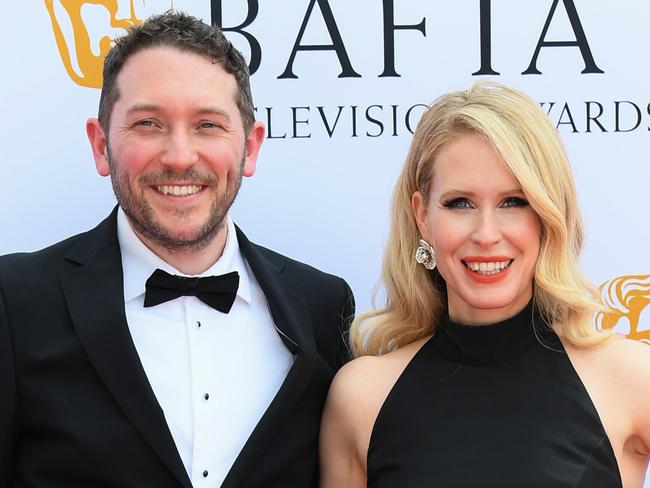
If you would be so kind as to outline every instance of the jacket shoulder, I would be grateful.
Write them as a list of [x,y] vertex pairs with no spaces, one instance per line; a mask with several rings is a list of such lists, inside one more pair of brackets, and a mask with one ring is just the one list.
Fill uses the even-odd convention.
[[351,355],[347,341],[349,327],[355,313],[355,303],[352,291],[347,283],[343,278],[321,271],[314,267],[258,245],[254,245],[259,255],[268,262],[272,263],[280,270],[285,284],[289,286],[290,290],[304,302],[310,315],[317,346],[322,355],[335,370],[347,361]]
[[71,248],[72,249],[85,233],[73,236],[42,249],[30,252],[21,252],[9,254],[0,257],[0,275],[2,278],[17,279],[25,274],[33,276],[35,272],[42,273],[52,268],[55,262],[62,260]]
[[[55,271],[66,265],[66,258],[70,257],[72,261],[76,261],[75,257],[82,257],[81,249],[94,249],[94,252],[101,252],[102,248],[110,246],[117,242],[115,231],[115,211],[94,228],[72,236],[37,251],[12,253],[0,257],[0,281],[4,282],[8,279],[12,281],[30,277],[36,279],[50,272]],[[114,235],[114,239],[106,239],[109,235]],[[99,248],[94,244],[102,243]],[[85,243],[92,244],[84,247]]]
[[310,278],[318,281],[322,287],[323,284],[330,284],[333,286],[340,286],[341,282],[345,283],[343,278],[323,271],[315,267],[282,254],[257,244],[252,244],[265,258],[279,266],[284,268],[283,272],[300,275],[304,278]]

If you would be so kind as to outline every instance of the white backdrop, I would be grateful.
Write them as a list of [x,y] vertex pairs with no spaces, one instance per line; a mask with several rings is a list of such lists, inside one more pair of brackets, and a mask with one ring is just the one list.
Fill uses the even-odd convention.
[[[378,276],[388,222],[388,200],[411,138],[406,119],[410,108],[410,128],[414,128],[424,105],[449,89],[464,88],[484,76],[520,88],[542,103],[560,132],[571,157],[587,229],[587,244],[582,262],[587,273],[598,285],[621,276],[636,293],[636,302],[622,292],[611,298],[624,313],[616,328],[636,338],[650,340],[650,277],[628,278],[633,275],[650,275],[650,228],[648,216],[650,125],[649,3],[645,0],[525,0],[465,0],[456,2],[409,0],[226,0],[174,0],[174,7],[208,20],[222,3],[223,26],[238,26],[251,16],[244,30],[260,44],[260,66],[251,78],[257,113],[270,130],[254,177],[245,180],[232,214],[252,240],[346,278],[354,290],[360,311],[369,308],[372,288]],[[129,18],[132,4],[135,19],[168,9],[171,0],[47,0],[43,2],[6,2],[3,7],[5,22],[0,37],[4,57],[0,96],[0,176],[5,185],[0,222],[0,254],[39,248],[95,225],[115,204],[109,181],[96,175],[84,128],[85,118],[96,115],[99,90],[75,83],[67,71],[75,72],[92,85],[93,57],[99,54],[100,38],[122,32],[111,26],[110,5],[117,7],[113,20]],[[552,19],[543,41],[581,41],[580,46],[542,46],[535,65],[542,74],[522,74],[530,65],[550,11]],[[340,36],[339,50],[297,51],[291,65],[295,78],[280,77],[286,70],[295,44],[333,45],[334,29]],[[394,3],[394,25],[422,24],[425,32],[413,28],[394,30],[394,49],[388,47],[383,26]],[[491,66],[498,74],[475,76],[489,50],[482,34],[491,34]],[[242,33],[228,32],[228,37],[250,58],[256,52]],[[67,70],[55,37],[54,25],[59,25],[71,59]],[[385,76],[386,51],[394,53],[395,76]],[[343,49],[356,76],[341,76]],[[594,64],[583,72],[590,51]],[[55,22],[48,13],[50,3]]]

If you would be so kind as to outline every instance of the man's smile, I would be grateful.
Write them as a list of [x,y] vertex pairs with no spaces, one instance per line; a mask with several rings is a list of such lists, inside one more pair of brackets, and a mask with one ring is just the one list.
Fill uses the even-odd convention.
[[165,195],[182,196],[187,196],[196,194],[203,190],[206,186],[196,185],[155,185],[154,188],[160,193]]

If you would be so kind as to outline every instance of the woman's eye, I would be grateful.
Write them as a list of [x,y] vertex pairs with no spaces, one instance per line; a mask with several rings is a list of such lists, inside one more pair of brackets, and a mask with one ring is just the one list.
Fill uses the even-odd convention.
[[501,206],[504,207],[524,207],[529,205],[529,203],[526,199],[518,197],[509,197],[504,200]]
[[443,203],[444,207],[451,209],[465,209],[472,208],[471,202],[466,198],[455,198]]

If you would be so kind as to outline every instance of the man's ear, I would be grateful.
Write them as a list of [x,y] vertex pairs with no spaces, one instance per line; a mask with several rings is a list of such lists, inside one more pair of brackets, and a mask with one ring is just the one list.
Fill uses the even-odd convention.
[[91,147],[97,172],[102,176],[109,176],[110,172],[108,157],[108,146],[106,136],[97,118],[89,118],[86,123],[86,131]]
[[246,138],[244,160],[244,167],[243,176],[250,177],[255,173],[256,167],[256,163],[260,149],[265,137],[265,127],[262,121],[255,121]]
[[416,191],[412,196],[411,203],[413,213],[419,232],[423,239],[430,243],[432,242],[432,236],[427,219],[428,213],[424,199],[420,191]]

